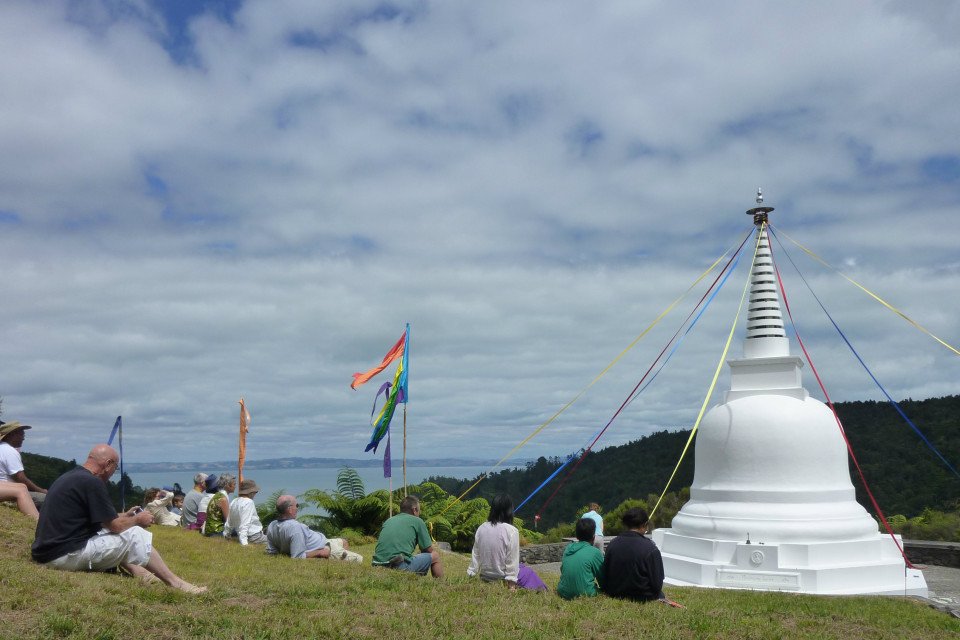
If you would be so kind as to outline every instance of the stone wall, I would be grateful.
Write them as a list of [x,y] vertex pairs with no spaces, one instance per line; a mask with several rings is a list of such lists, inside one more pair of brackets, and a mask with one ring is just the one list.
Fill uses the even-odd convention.
[[904,549],[909,560],[916,564],[926,564],[957,568],[960,568],[960,543],[931,541],[903,540]]
[[[928,564],[949,567],[960,568],[960,543],[904,540],[904,549],[910,561],[916,564]],[[565,548],[570,542],[566,542],[537,545],[531,545],[521,548],[520,553],[521,561],[531,565],[556,562],[560,562]]]
[[569,542],[562,542],[560,543],[554,543],[535,545],[530,545],[520,548],[520,561],[530,565],[559,562],[561,561],[563,552]]

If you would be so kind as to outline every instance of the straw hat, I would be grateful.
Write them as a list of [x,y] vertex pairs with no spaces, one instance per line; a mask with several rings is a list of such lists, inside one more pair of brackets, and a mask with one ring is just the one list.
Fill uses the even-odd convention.
[[33,428],[29,425],[22,425],[16,421],[12,421],[6,423],[0,422],[0,442],[7,436],[17,430],[24,430]]

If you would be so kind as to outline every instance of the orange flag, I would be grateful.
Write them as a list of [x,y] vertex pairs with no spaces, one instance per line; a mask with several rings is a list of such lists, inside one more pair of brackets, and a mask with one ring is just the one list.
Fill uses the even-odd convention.
[[406,331],[397,342],[384,357],[381,363],[376,367],[364,373],[353,373],[354,379],[350,386],[355,389],[368,381],[386,368],[392,362],[397,358],[403,355],[406,335]]
[[239,399],[240,409],[239,451],[237,487],[239,491],[239,484],[243,478],[242,473],[245,460],[246,448],[246,435],[249,431],[248,427],[251,417],[246,408],[244,398]]

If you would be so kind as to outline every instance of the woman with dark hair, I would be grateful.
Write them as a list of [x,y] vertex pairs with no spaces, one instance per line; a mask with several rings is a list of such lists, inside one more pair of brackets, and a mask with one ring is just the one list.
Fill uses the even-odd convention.
[[512,500],[508,495],[499,494],[492,500],[488,520],[477,529],[472,554],[472,559],[467,571],[468,576],[479,575],[481,579],[487,582],[502,582],[512,590],[518,587],[539,590],[546,590],[546,586],[535,572],[519,561],[520,538],[518,529],[512,524],[514,517]]

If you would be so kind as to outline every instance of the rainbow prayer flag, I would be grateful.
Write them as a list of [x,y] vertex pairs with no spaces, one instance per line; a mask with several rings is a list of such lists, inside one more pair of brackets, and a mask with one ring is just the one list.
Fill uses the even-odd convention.
[[405,353],[405,347],[409,332],[409,324],[408,327],[398,341],[387,353],[379,365],[364,373],[353,373],[354,381],[350,384],[351,388],[356,389],[384,370],[392,362]]
[[[354,388],[364,383],[381,371],[393,361],[400,357],[400,361],[397,367],[392,383],[384,383],[377,395],[378,398],[381,393],[386,393],[387,398],[383,406],[372,420],[373,430],[370,440],[364,451],[376,451],[381,440],[388,435],[390,426],[397,404],[405,404],[408,399],[407,377],[409,352],[408,346],[409,336],[409,324],[407,324],[404,334],[383,359],[382,363],[376,368],[363,374],[354,374],[354,383],[350,386]],[[373,411],[376,412],[376,398]]]

